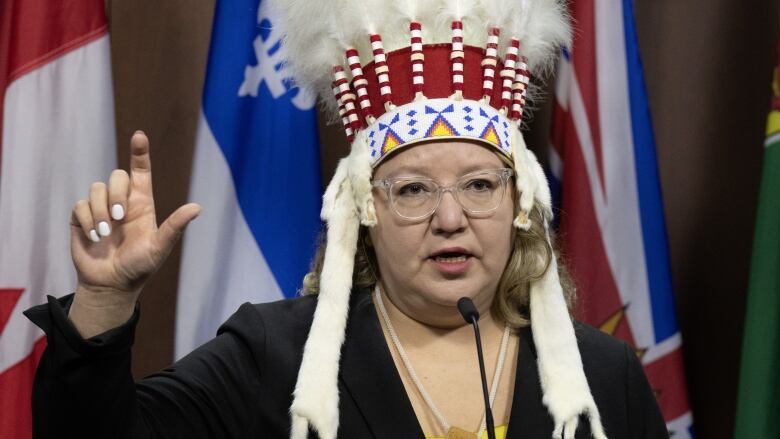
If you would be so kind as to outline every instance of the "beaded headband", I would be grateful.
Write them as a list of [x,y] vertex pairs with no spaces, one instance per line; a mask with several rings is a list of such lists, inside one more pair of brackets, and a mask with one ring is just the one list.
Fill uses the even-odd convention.
[[345,57],[352,79],[350,83],[343,65],[334,66],[332,88],[348,142],[352,143],[358,131],[367,129],[372,167],[378,165],[391,151],[429,139],[470,139],[489,144],[511,159],[510,131],[522,117],[526,101],[530,77],[526,56],[520,57],[520,38],[512,37],[507,46],[504,61],[498,58],[500,27],[492,27],[487,30],[487,43],[485,49],[463,45],[463,21],[452,21],[451,44],[423,44],[421,22],[409,23],[410,46],[385,54],[381,35],[373,34],[368,36],[371,43],[373,59],[365,67],[361,65],[359,52],[353,46],[345,50]]

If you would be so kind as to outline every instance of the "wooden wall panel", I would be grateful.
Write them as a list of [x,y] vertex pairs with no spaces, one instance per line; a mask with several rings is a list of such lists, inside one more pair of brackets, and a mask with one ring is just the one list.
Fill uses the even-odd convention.
[[689,391],[697,432],[701,438],[732,438],[748,275],[762,158],[765,123],[768,110],[778,22],[778,1],[688,0],[636,0],[639,35],[654,122],[669,238],[673,278],[683,342]]
[[[146,0],[129,1],[113,1],[108,3],[112,49],[113,73],[116,103],[118,159],[120,166],[127,169],[129,157],[129,137],[138,129],[145,131],[150,138],[153,169],[153,183],[159,223],[187,199],[193,147],[211,28],[214,1],[168,0],[161,2]],[[173,337],[180,251],[179,244],[162,268],[150,281],[140,299],[142,316],[134,349],[133,371],[136,376],[143,376],[169,364],[173,356]]]

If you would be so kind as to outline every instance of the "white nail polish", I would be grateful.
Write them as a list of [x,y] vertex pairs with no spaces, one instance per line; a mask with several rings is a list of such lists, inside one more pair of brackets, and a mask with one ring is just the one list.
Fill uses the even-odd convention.
[[101,221],[98,225],[98,231],[101,236],[106,237],[110,235],[111,231],[108,223],[104,221]]
[[111,211],[111,215],[114,220],[119,220],[123,219],[125,213],[124,210],[123,206],[120,204],[114,204],[112,207]]
[[95,229],[91,229],[89,233],[89,236],[92,241],[96,243],[100,242],[100,239],[98,234]]

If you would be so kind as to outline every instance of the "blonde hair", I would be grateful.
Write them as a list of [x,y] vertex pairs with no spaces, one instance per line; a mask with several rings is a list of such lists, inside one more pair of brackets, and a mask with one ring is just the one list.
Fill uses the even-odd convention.
[[[531,213],[532,224],[529,230],[514,230],[512,250],[498,285],[492,308],[493,313],[513,328],[520,328],[530,325],[530,282],[540,279],[549,268],[556,254],[548,241],[543,211],[537,203]],[[355,256],[353,276],[353,289],[373,289],[378,280],[377,263],[373,248],[365,245],[368,229],[364,226],[360,227],[358,249]],[[327,243],[323,232],[319,239],[319,245],[309,273],[304,277],[302,291],[303,295],[315,295],[319,293],[319,282]],[[570,314],[574,307],[576,297],[574,285],[560,259],[558,265],[561,284]]]

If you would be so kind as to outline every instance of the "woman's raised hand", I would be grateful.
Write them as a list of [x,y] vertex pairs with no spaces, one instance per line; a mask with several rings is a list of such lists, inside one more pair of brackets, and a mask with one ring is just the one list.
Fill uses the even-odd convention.
[[156,219],[152,187],[152,177],[149,142],[145,134],[139,131],[131,137],[130,175],[123,170],[113,170],[107,186],[104,182],[93,183],[89,191],[89,199],[77,202],[73,209],[71,221],[71,253],[78,277],[78,285],[69,316],[83,337],[88,338],[120,325],[129,319],[142,288],[151,275],[159,269],[186,227],[200,212],[200,206],[192,203],[181,206],[158,227]]

